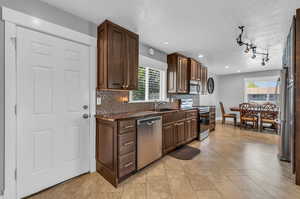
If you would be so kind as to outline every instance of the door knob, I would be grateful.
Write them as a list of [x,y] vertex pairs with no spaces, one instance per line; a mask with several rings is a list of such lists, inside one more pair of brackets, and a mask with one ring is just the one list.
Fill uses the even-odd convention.
[[81,116],[85,119],[88,119],[89,118],[89,114],[83,114],[83,116]]
[[88,105],[84,105],[83,108],[84,110],[88,109]]

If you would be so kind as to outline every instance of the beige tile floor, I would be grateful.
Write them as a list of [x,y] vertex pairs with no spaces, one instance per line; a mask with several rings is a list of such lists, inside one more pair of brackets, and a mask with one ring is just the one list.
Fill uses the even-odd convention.
[[114,188],[97,173],[87,174],[68,181],[33,196],[29,199],[300,199],[300,186],[294,185],[290,171],[289,164],[278,161],[277,156],[278,149],[277,145],[278,139],[276,135],[256,133],[251,131],[241,130],[228,125],[223,125],[218,124],[215,132],[211,133],[210,137],[202,142],[194,141],[191,146],[199,148],[202,152],[192,160],[177,160],[170,156],[167,156],[122,183],[118,189]]

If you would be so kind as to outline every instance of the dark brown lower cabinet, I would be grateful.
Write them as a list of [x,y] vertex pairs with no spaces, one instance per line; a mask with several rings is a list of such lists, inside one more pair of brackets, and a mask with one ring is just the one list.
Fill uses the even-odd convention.
[[195,118],[191,120],[191,139],[196,139],[198,136],[198,120],[199,119]]
[[131,153],[126,154],[119,157],[118,171],[118,175],[119,179],[120,179],[125,176],[126,176],[136,170],[136,154],[135,152],[131,152]]
[[192,121],[190,120],[186,120],[185,123],[185,141],[187,141],[187,142],[191,140],[192,138]]
[[187,119],[185,122],[185,142],[188,142],[197,138],[197,130],[198,130],[197,126],[198,122],[197,118],[192,118],[194,119]]
[[[113,121],[97,118],[96,121],[96,169],[104,178],[116,187],[117,187],[119,183],[133,174],[137,171],[137,136],[136,119],[126,119]],[[164,155],[179,147],[197,138],[197,110],[193,110],[191,111],[179,111],[163,115],[162,140],[162,151]]]
[[183,121],[181,122],[179,122],[175,123],[176,139],[177,137],[176,142],[176,146],[179,146],[185,143],[185,122]]
[[171,151],[176,148],[176,139],[175,141],[176,136],[175,125],[173,124],[168,125],[164,126],[162,131],[163,133],[163,154],[165,154]]
[[124,179],[128,176],[136,171],[136,127],[135,120],[110,121],[98,119],[96,119],[96,168],[99,173],[108,181],[112,184],[117,187],[120,181]]
[[105,121],[97,120],[96,127],[96,168],[98,172],[102,174],[103,177],[111,183],[116,186],[118,184],[117,173],[117,160],[118,162],[117,155],[117,124],[115,123]]
[[180,111],[176,113],[172,113],[163,115],[163,154],[167,154],[169,152],[173,150],[177,147],[181,146],[197,138],[198,126],[197,114],[197,110],[194,110],[190,111],[186,111],[186,114],[184,111]]

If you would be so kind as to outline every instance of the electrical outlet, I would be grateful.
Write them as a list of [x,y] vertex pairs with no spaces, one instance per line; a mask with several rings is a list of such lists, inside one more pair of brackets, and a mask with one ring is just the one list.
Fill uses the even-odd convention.
[[101,105],[102,102],[101,97],[97,97],[97,101],[96,99],[97,103],[97,105]]

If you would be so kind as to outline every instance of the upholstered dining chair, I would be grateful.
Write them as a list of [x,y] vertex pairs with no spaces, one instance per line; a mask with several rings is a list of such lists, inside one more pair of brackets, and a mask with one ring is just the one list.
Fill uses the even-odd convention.
[[227,114],[226,114],[224,106],[222,102],[220,102],[220,106],[222,115],[222,124],[226,124],[225,123],[226,118],[230,118],[234,120],[234,126],[236,126],[237,120],[237,115],[233,113]]
[[275,104],[271,103],[266,103],[261,106],[260,123],[260,130],[261,132],[264,128],[264,124],[268,124],[277,131],[278,127],[277,126],[277,120],[276,122],[278,115],[278,108]]
[[243,126],[244,128],[250,125],[255,129],[258,129],[258,124],[259,120],[258,113],[258,106],[252,103],[243,103],[239,105],[240,113],[240,121],[241,119],[240,125],[241,129]]

